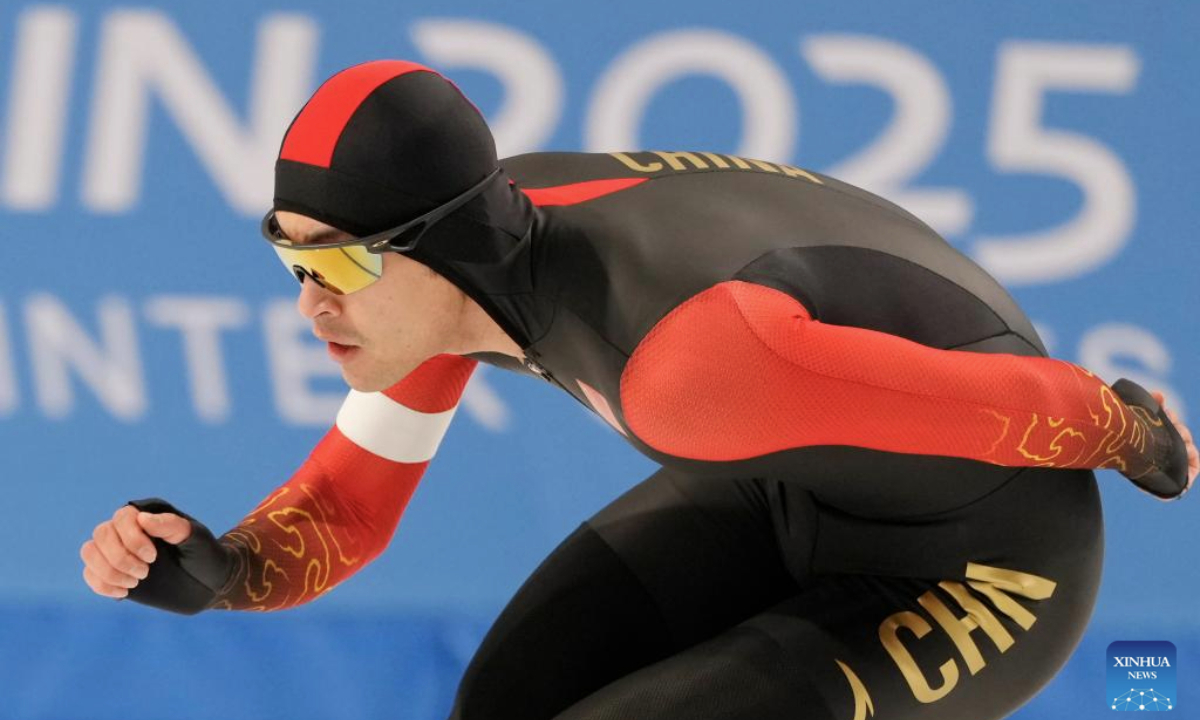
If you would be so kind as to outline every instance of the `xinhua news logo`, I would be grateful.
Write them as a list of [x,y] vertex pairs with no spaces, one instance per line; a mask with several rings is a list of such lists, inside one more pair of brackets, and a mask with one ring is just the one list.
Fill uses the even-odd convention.
[[1109,644],[1107,656],[1107,704],[1114,711],[1163,711],[1174,710],[1177,705],[1177,680],[1176,649],[1173,643],[1166,641],[1118,641]]

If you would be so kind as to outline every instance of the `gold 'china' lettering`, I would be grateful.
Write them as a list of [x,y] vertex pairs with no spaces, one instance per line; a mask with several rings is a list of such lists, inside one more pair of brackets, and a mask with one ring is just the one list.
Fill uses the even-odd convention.
[[687,160],[696,169],[708,169],[708,165],[701,159],[694,154],[689,152],[674,152],[654,151],[654,154],[666,162],[673,170],[682,171],[687,169],[681,159]]
[[720,154],[711,152],[665,151],[652,151],[635,153],[613,152],[608,154],[627,168],[639,173],[682,172],[730,170],[757,171],[778,174],[791,178],[799,178],[815,184],[825,184],[820,178],[810,172],[787,164],[770,162],[728,154]]
[[706,158],[714,165],[718,168],[727,169],[731,166],[721,156],[715,153],[707,152],[701,152],[700,154]]
[[625,153],[615,152],[609,154],[634,171],[640,172],[651,173],[661,171],[663,167],[662,163],[656,161],[648,165],[643,165]]

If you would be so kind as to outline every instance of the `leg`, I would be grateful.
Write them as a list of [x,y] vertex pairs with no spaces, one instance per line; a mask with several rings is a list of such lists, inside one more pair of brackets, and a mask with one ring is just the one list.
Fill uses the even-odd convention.
[[771,526],[766,497],[754,481],[696,481],[661,469],[582,525],[541,564],[501,614],[468,667],[456,698],[453,720],[547,719],[607,684],[715,634],[795,593],[798,586],[784,568]]
[[[615,681],[563,712],[556,720],[680,720],[701,717],[711,720],[773,719],[902,720],[987,720],[1007,716],[1039,691],[1065,663],[1088,623],[1098,587],[1102,549],[1099,497],[1091,473],[1029,470],[987,497],[953,511],[894,524],[868,523],[822,508],[812,561],[828,567],[815,581],[785,601],[712,638]],[[835,569],[840,560],[879,574],[844,574]],[[893,571],[916,572],[914,577],[893,576]]]

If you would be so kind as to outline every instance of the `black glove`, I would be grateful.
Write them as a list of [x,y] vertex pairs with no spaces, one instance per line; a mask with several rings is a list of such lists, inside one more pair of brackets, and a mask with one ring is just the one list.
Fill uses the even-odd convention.
[[220,544],[207,527],[162,499],[148,498],[127,503],[139,510],[154,513],[174,513],[187,519],[191,525],[191,532],[187,539],[177,545],[173,545],[159,538],[152,538],[157,551],[157,557],[150,566],[148,576],[130,590],[127,597],[135,602],[182,614],[193,615],[207,608],[225,585],[235,565],[232,552]]
[[1120,379],[1110,387],[1127,406],[1144,408],[1156,422],[1147,423],[1151,448],[1153,469],[1140,477],[1129,479],[1142,490],[1163,499],[1177,499],[1184,494],[1188,480],[1188,466],[1186,445],[1173,423],[1150,393],[1136,383],[1127,379]]

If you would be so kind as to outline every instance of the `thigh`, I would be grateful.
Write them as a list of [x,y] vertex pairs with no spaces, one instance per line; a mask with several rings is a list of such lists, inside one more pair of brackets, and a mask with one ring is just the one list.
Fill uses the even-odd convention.
[[662,469],[608,506],[569,536],[533,573],[498,617],[470,663],[456,697],[452,719],[533,720],[548,718],[607,684],[718,633],[793,594],[798,587],[783,567],[762,490],[755,482],[690,478]]
[[[997,609],[963,611],[954,594],[944,593],[935,581],[831,575],[786,601],[717,636],[609,684],[560,714],[555,720],[612,720],[635,717],[644,720],[835,720],[991,720],[1007,716],[1034,694],[1058,669],[1043,651],[1067,644],[1070,631],[1039,616],[1036,633],[1023,629]],[[978,606],[987,607],[987,598],[968,591]],[[940,604],[942,620],[928,612]],[[969,627],[974,619],[981,627]]]
[[[635,716],[644,720],[731,719],[945,720],[1001,718],[1013,712],[1049,682],[1067,660],[1086,628],[1098,589],[1103,547],[1098,494],[1091,473],[1031,470],[974,504],[935,516],[896,524],[855,522],[820,511],[813,563],[826,563],[809,584],[789,598],[722,633],[609,684],[560,714],[556,720],[605,720]],[[834,567],[841,560],[859,565],[839,573]],[[849,545],[840,554],[825,542]]]

